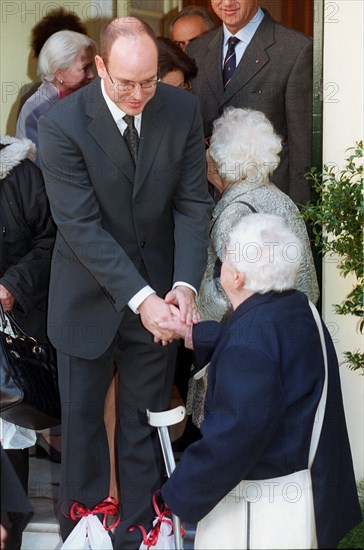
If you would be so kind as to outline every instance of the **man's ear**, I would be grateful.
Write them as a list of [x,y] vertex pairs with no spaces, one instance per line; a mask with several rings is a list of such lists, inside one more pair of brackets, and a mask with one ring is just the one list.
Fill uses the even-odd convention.
[[100,55],[96,55],[95,58],[95,64],[98,74],[99,77],[101,78],[105,78],[107,74],[106,68],[103,60]]

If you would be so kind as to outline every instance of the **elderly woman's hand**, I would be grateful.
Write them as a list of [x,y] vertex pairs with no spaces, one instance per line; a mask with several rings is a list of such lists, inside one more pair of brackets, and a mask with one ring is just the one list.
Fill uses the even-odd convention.
[[172,331],[174,334],[174,338],[177,339],[181,338],[185,340],[185,347],[193,350],[192,333],[193,324],[187,324],[184,320],[183,322],[180,315],[180,311],[175,305],[171,304],[169,305],[172,317],[172,320],[162,321],[158,324],[161,329]]
[[221,193],[223,193],[225,189],[225,186],[218,172],[217,165],[210,155],[208,148],[206,151],[207,173],[207,178],[210,183]]
[[15,298],[4,286],[0,284],[0,301],[5,311],[10,311],[13,307],[15,302]]

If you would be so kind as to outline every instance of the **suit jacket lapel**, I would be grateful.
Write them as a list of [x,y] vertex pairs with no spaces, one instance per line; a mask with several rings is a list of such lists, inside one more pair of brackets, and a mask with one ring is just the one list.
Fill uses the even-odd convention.
[[265,50],[275,42],[274,33],[274,21],[265,10],[265,16],[253,37],[236,69],[234,74],[223,95],[223,104],[227,101],[234,95],[254,77],[269,61],[269,56]]
[[120,169],[131,182],[134,182],[135,168],[125,141],[122,137],[118,128],[114,121],[103,97],[100,84],[100,80],[96,79],[93,83],[89,84],[87,88],[87,95],[86,113],[90,118],[90,123],[88,126],[88,130],[99,146]]
[[158,96],[158,87],[155,96],[148,102],[143,111],[142,118],[140,141],[139,145],[137,162],[135,176],[134,190],[133,197],[137,194],[143,183],[154,162],[167,121],[165,117],[160,114],[161,103]]

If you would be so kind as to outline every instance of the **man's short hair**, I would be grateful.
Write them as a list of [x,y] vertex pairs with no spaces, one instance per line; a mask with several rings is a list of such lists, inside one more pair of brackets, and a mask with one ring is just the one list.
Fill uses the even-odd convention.
[[144,21],[136,17],[120,17],[113,20],[106,24],[100,35],[100,54],[105,64],[107,64],[112,46],[119,37],[125,37],[134,38],[138,37],[142,34],[145,34],[149,36],[155,44],[157,50],[158,48],[155,33],[151,27]]

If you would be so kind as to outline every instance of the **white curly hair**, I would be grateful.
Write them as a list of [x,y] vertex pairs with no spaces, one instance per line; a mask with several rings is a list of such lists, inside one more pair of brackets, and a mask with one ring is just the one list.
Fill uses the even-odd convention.
[[300,266],[303,251],[301,241],[279,216],[267,214],[253,213],[243,217],[232,230],[226,250],[225,259],[235,270],[244,274],[246,289],[255,292],[263,294],[270,291],[280,292],[295,288],[297,275]]
[[216,164],[218,173],[224,182],[230,184],[244,180],[255,181],[266,181],[271,173],[276,169],[280,161],[279,154],[282,148],[282,140],[275,132],[273,126],[264,113],[257,110],[228,107],[218,119],[214,122],[212,135],[210,141],[209,154]]

